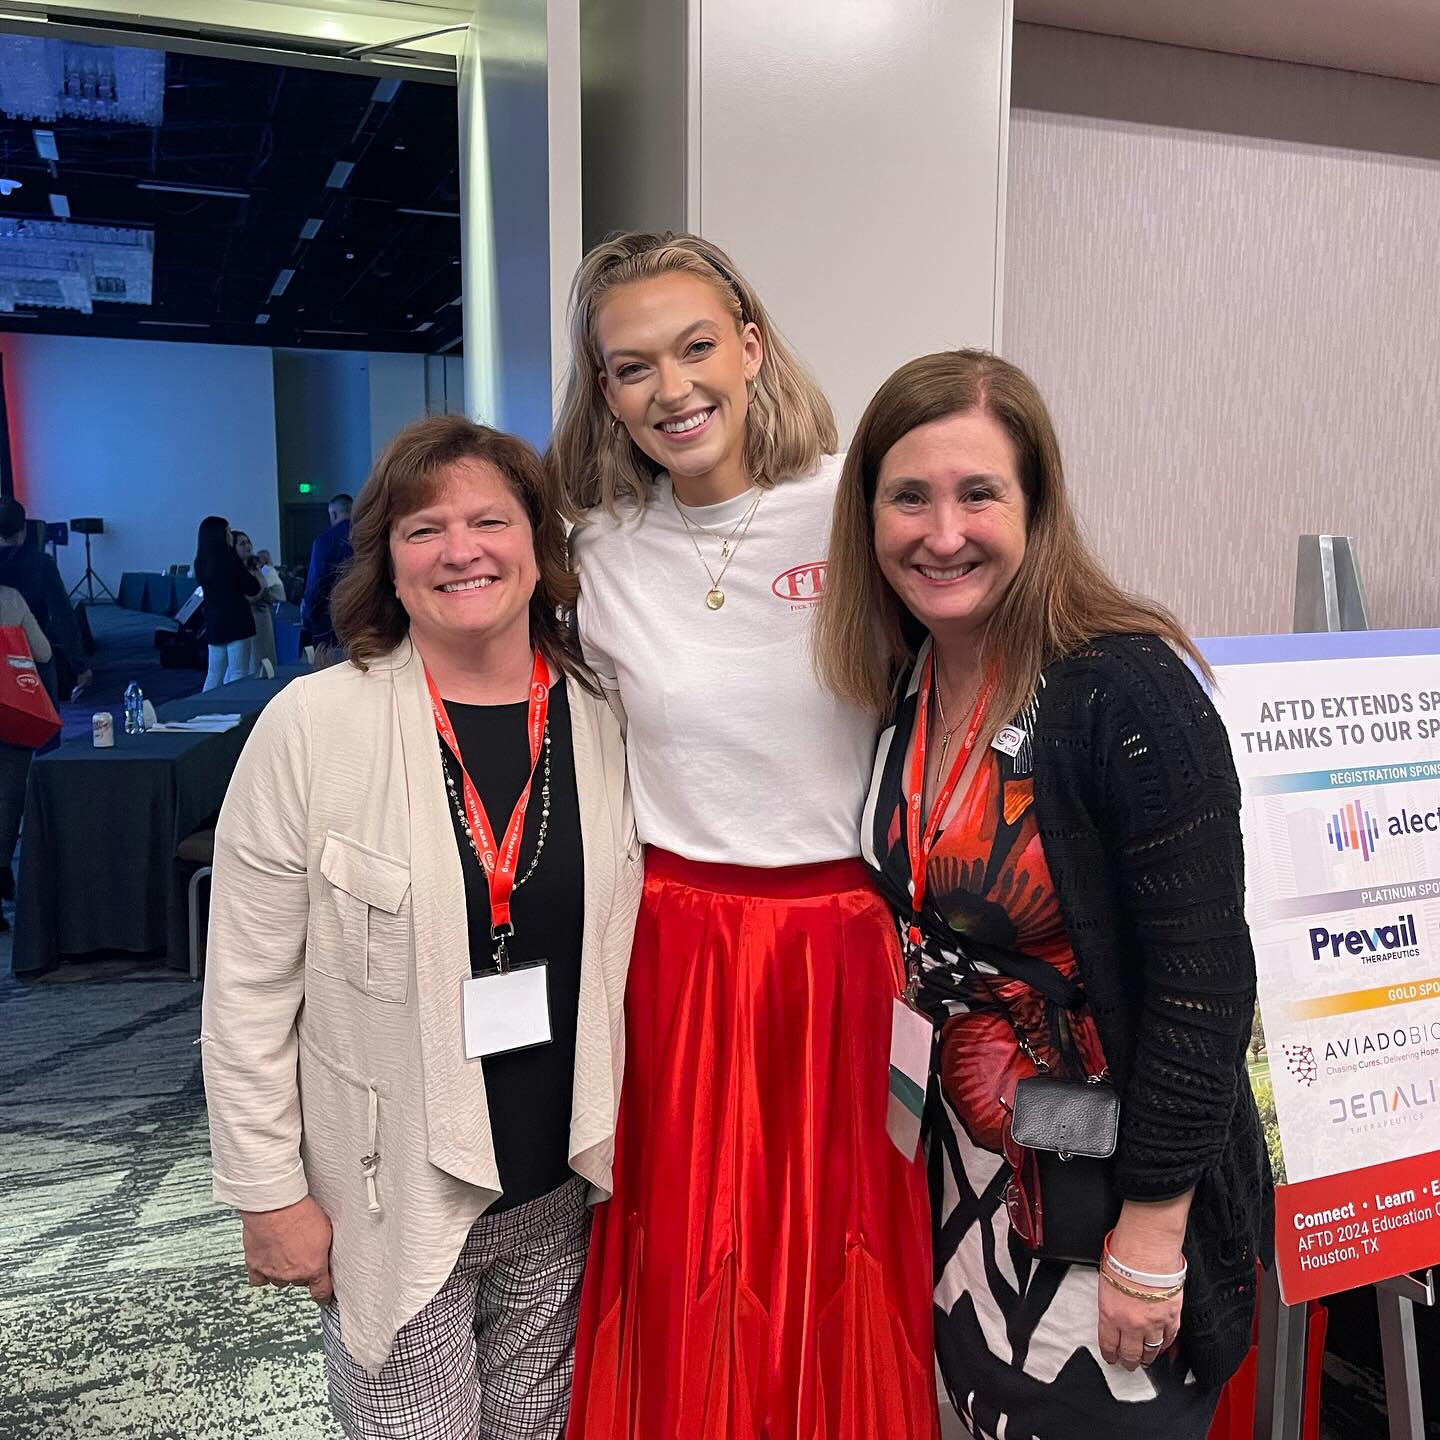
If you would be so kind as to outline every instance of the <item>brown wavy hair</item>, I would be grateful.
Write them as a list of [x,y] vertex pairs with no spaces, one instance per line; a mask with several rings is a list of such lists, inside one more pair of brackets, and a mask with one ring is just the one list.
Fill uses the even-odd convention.
[[1205,660],[1175,617],[1159,603],[1125,592],[1112,581],[1085,544],[1067,494],[1058,442],[1048,409],[1032,381],[1019,368],[984,350],[960,350],[930,354],[907,363],[887,379],[868,405],[846,457],[836,499],[826,583],[817,618],[815,651],[818,673],[835,692],[880,715],[889,714],[895,677],[913,660],[926,631],[885,580],[874,555],[873,506],[881,463],[892,446],[917,427],[958,414],[981,411],[999,423],[1013,446],[1026,510],[1026,548],[1021,564],[987,626],[982,641],[982,664],[995,666],[1000,676],[990,712],[1002,725],[1032,698],[1044,667],[1103,634],[1156,634],[1190,658],[1207,678],[1213,678]]
[[619,286],[673,273],[690,274],[715,288],[739,330],[753,322],[760,334],[764,354],[747,408],[744,460],[751,480],[766,488],[789,476],[810,473],[822,457],[837,450],[838,438],[830,403],[775,327],[753,287],[720,248],[692,234],[631,232],[611,237],[588,251],[574,277],[569,304],[571,360],[565,394],[545,462],[562,481],[572,520],[581,521],[586,511],[602,506],[613,515],[622,507],[644,506],[659,468],[613,420],[598,382],[604,366],[596,340],[597,315],[606,296]]
[[526,441],[455,415],[438,415],[414,422],[397,433],[382,452],[353,506],[350,535],[353,557],[333,592],[331,608],[336,634],[359,670],[395,649],[408,634],[411,622],[395,591],[389,541],[395,521],[428,505],[445,489],[448,467],[467,459],[486,463],[500,472],[524,508],[532,527],[538,578],[529,608],[531,641],[552,665],[594,692],[596,685],[581,657],[578,642],[569,621],[578,593],[578,581],[570,566],[564,524],[550,478],[538,455]]

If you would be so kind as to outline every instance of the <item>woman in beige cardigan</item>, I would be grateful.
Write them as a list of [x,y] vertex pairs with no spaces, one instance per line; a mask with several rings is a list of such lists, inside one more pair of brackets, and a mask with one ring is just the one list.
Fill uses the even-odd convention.
[[451,415],[416,422],[392,440],[354,507],[354,563],[335,593],[334,615],[350,661],[291,683],[264,711],[243,753],[217,829],[203,1040],[217,1198],[241,1208],[250,1282],[304,1286],[320,1304],[332,1403],[349,1436],[559,1437],[564,1423],[590,1200],[609,1193],[623,1043],[621,1004],[641,877],[618,725],[588,677],[560,615],[575,601],[561,524],[540,462],[525,443]]

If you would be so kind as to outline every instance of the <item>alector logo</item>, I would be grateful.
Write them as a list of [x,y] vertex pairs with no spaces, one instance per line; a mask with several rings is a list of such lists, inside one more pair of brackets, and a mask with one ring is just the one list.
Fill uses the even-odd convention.
[[1374,816],[1357,801],[1352,801],[1333,814],[1326,826],[1327,838],[1338,851],[1359,850],[1363,859],[1367,861],[1372,858],[1379,833],[1379,826]]
[[1397,958],[1415,958],[1419,955],[1415,916],[1407,912],[1390,923],[1367,929],[1352,929],[1342,932],[1333,931],[1327,926],[1312,927],[1309,931],[1312,959],[1317,961],[1328,952],[1330,958],[1339,958],[1343,949],[1349,955],[1363,957],[1363,963],[1369,964]]

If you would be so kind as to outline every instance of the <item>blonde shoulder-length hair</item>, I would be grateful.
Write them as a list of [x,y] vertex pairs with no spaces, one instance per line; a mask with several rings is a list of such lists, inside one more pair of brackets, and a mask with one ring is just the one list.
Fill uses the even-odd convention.
[[993,418],[1011,439],[1025,503],[1026,545],[1021,564],[984,632],[981,662],[998,674],[990,715],[1003,725],[1031,699],[1045,666],[1105,634],[1155,634],[1189,657],[1208,679],[1209,667],[1175,617],[1158,603],[1124,592],[1107,575],[1084,542],[1067,494],[1058,443],[1048,410],[1032,381],[1017,367],[985,351],[963,350],[930,354],[907,363],[885,381],[863,414],[845,461],[836,500],[825,589],[817,617],[816,662],[821,677],[835,692],[882,716],[890,714],[894,679],[914,658],[925,631],[887,583],[874,556],[873,506],[881,463],[892,446],[917,426],[978,410]]
[[692,234],[631,232],[610,237],[587,253],[575,275],[569,304],[570,368],[565,394],[546,460],[566,495],[571,518],[577,521],[596,506],[617,515],[621,507],[644,506],[660,468],[635,445],[623,427],[614,423],[599,384],[604,365],[596,339],[597,317],[607,295],[620,286],[668,274],[690,274],[713,286],[740,330],[752,322],[759,332],[764,352],[746,414],[745,461],[752,480],[765,487],[814,469],[823,454],[834,453],[838,442],[832,410],[824,395],[780,335],[753,288],[720,248]]

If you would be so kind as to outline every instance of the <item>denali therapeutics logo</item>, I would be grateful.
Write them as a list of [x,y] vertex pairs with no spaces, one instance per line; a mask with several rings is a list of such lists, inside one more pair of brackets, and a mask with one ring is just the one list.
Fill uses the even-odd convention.
[[1318,961],[1324,956],[1338,959],[1343,951],[1349,955],[1360,957],[1363,964],[1370,965],[1400,959],[1416,959],[1420,955],[1414,914],[1408,913],[1398,916],[1393,922],[1368,929],[1352,929],[1342,932],[1333,931],[1327,926],[1312,927],[1309,931],[1312,959]]
[[1367,861],[1372,858],[1379,833],[1379,827],[1374,816],[1357,801],[1352,801],[1333,814],[1327,823],[1326,832],[1327,838],[1338,851],[1359,850],[1363,859]]
[[1391,1125],[1418,1120],[1440,1104],[1440,1079],[1433,1075],[1400,1084],[1344,1095],[1327,1097],[1331,1124],[1358,1123],[1368,1128],[1379,1128],[1364,1122],[1380,1122]]
[[823,592],[827,565],[823,560],[793,567],[777,577],[772,584],[772,591],[779,599],[793,604],[808,604],[819,600]]

